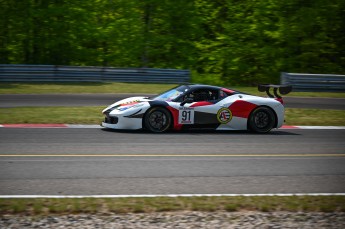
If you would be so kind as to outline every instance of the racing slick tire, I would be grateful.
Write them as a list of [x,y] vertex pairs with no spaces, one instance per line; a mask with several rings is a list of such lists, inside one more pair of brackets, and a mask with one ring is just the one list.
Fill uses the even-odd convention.
[[172,121],[172,117],[169,111],[166,109],[162,107],[154,107],[149,110],[146,114],[144,118],[144,127],[148,130],[155,133],[160,133],[165,132],[170,128]]
[[257,107],[251,114],[249,118],[249,122],[248,124],[249,130],[253,131],[257,133],[267,133],[273,128],[274,128],[276,121],[276,117],[274,113],[270,108],[266,107]]

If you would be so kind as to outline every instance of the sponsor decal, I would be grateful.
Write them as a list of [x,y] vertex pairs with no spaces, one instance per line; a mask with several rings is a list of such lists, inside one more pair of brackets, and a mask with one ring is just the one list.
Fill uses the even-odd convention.
[[137,101],[133,101],[125,103],[120,105],[121,106],[117,108],[117,110],[122,111],[124,111],[130,108],[135,108],[143,106],[145,104],[141,103],[138,99]]
[[134,105],[140,102],[140,100],[133,100],[135,101],[130,101],[122,104],[119,106],[125,106]]
[[227,108],[222,108],[218,111],[217,116],[217,118],[220,123],[222,124],[226,124],[231,121],[232,117],[232,112]]
[[131,108],[137,108],[145,105],[143,104],[145,103],[138,103]]

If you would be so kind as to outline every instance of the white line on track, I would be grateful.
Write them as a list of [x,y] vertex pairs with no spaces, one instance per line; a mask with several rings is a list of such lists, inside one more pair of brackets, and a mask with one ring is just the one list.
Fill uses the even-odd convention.
[[98,154],[100,155],[94,154],[55,154],[57,155],[51,154],[50,155],[44,154],[0,154],[0,158],[5,157],[51,157],[49,158],[56,157],[344,157],[345,154],[339,153],[335,153],[331,154]]
[[295,126],[299,129],[320,129],[318,130],[327,129],[345,129],[345,126]]
[[[98,129],[105,128],[98,125],[93,125],[73,124],[0,124],[0,128],[93,128]],[[331,130],[335,129],[336,130],[340,129],[345,129],[345,126],[295,126],[285,125],[278,129],[316,129],[323,130],[321,129]]]
[[41,198],[54,198],[58,199],[67,198],[146,198],[165,197],[169,197],[173,198],[180,197],[238,197],[242,196],[247,197],[254,197],[277,196],[285,197],[294,196],[345,196],[345,193],[271,193],[267,194],[177,194],[155,195],[0,195],[0,199],[12,199],[16,198],[18,199]]
[[73,124],[67,124],[65,125],[69,128],[98,128],[96,129],[104,128],[99,125],[89,125]]

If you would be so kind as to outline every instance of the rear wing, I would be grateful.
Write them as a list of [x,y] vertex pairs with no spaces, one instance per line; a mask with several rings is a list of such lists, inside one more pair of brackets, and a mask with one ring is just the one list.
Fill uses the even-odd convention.
[[[260,84],[262,85],[258,85],[258,90],[261,92],[266,92],[269,97],[272,98],[282,98],[281,95],[285,95],[291,92],[292,90],[292,86],[290,85],[282,85],[264,84]],[[270,92],[270,89],[273,88],[273,96]],[[279,95],[278,93],[279,91]]]

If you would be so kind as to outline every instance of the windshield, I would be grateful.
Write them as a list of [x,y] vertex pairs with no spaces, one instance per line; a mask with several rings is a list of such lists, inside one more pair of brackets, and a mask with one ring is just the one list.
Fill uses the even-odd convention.
[[190,87],[183,85],[185,86],[181,86],[174,88],[159,95],[152,99],[154,100],[167,101],[171,101],[178,97],[180,95],[187,91],[189,88]]

